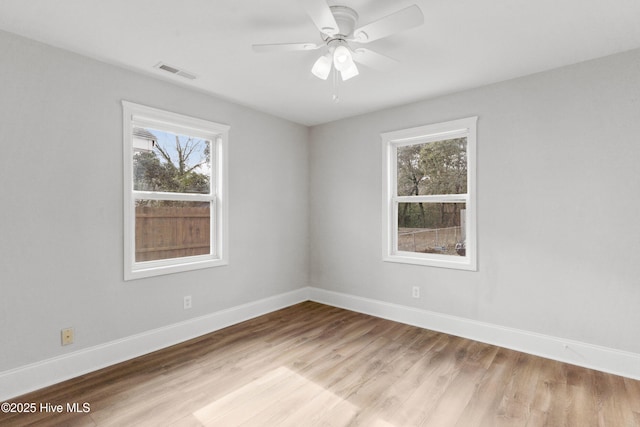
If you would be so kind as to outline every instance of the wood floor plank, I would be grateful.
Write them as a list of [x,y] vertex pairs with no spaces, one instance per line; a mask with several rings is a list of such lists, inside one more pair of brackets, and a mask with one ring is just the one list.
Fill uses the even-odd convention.
[[469,344],[456,354],[456,358],[460,360],[460,368],[457,374],[448,385],[438,400],[436,405],[426,418],[421,420],[417,425],[445,425],[454,426],[457,422],[465,408],[469,403],[477,386],[486,372],[486,370],[497,353],[499,349],[498,347],[488,347],[484,344],[466,340],[465,341]]
[[[627,397],[632,396],[640,396],[640,381],[636,381],[628,378],[623,378],[624,386],[626,390],[625,394]],[[640,413],[640,399],[629,399],[629,403],[631,408],[634,413]]]
[[462,361],[457,355],[470,343],[458,337],[447,336],[445,345],[439,349],[429,354],[419,362],[422,369],[419,382],[403,401],[401,405],[394,414],[387,414],[386,418],[392,425],[405,426],[421,425],[429,418],[451,382],[460,372]]
[[640,381],[603,373],[333,307],[307,301],[221,330],[18,398],[13,402],[47,402],[64,405],[68,402],[88,402],[92,407],[90,413],[36,414],[0,414],[0,426],[177,426],[181,427],[326,426],[407,427],[425,425],[432,426],[485,427],[518,426],[640,427]]
[[511,366],[509,379],[503,384],[502,399],[498,407],[494,417],[491,421],[487,421],[487,425],[493,425],[494,427],[520,425],[525,425],[531,413],[531,402],[535,399],[536,387],[540,372],[539,368],[544,359],[529,355],[510,351],[517,354],[515,361]]
[[505,397],[505,391],[512,379],[513,375],[513,366],[520,353],[503,349],[499,349],[491,363],[475,389],[474,393],[455,424],[458,427],[465,427],[471,425],[475,425],[493,427],[500,422],[501,414],[494,409],[499,408]]
[[600,372],[594,372],[596,390],[600,401],[598,407],[598,418],[600,425],[607,425],[608,420],[617,420],[619,426],[632,426],[635,421],[629,400],[626,398],[624,381],[621,377],[610,375]]
[[[351,420],[350,425],[370,426],[381,422],[384,418],[386,413],[389,413],[396,404],[397,400],[396,395],[404,393],[397,389],[404,378],[410,378],[409,372],[430,348],[436,345],[439,335],[423,330],[417,330],[418,334],[412,337],[409,333],[403,340],[405,344],[397,348],[385,357],[383,353],[383,364],[377,373],[366,380],[356,393],[348,396],[348,400],[360,407],[360,412]],[[409,331],[412,335],[415,331]]]
[[595,385],[593,371],[586,370],[573,366],[567,366],[567,393],[566,400],[568,401],[567,418],[572,425],[589,427],[598,425],[598,418],[596,408],[596,401],[594,393],[592,391]]

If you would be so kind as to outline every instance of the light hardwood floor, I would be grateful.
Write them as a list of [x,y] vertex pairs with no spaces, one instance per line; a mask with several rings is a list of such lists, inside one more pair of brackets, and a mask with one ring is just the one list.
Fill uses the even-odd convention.
[[[311,302],[306,302],[207,335],[190,341],[17,398],[12,401],[63,404],[64,414],[0,415],[0,426],[48,425],[91,426],[363,426],[371,427],[439,426],[528,426],[624,427],[640,426],[640,382],[489,345]],[[90,404],[90,412],[77,414],[65,412],[67,403]]]

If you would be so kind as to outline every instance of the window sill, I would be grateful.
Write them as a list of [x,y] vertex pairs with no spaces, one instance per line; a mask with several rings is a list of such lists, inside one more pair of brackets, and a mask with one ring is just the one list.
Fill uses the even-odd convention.
[[158,266],[155,262],[141,263],[125,272],[125,279],[126,281],[163,275],[182,272],[229,265],[228,259],[207,259],[205,260],[200,260],[188,261],[181,263],[173,263],[169,265],[162,265]]
[[470,271],[477,271],[477,266],[474,260],[464,257],[457,259],[454,257],[445,255],[429,254],[429,256],[422,256],[419,254],[407,252],[402,252],[397,254],[384,256],[382,261],[387,262],[418,265]]

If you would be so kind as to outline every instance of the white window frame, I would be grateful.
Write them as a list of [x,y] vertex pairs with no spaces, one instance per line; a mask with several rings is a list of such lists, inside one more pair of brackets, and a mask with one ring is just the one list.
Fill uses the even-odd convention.
[[[227,154],[229,126],[141,105],[122,100],[123,112],[124,203],[124,279],[130,280],[224,265],[228,265],[228,189]],[[142,191],[133,190],[133,127],[147,127],[202,138],[211,141],[211,192],[207,194],[194,194]],[[135,262],[135,203],[137,199],[199,201],[211,202],[210,244],[211,254],[140,262]]]
[[[476,271],[477,267],[476,204],[476,116],[462,119],[390,132],[381,133],[383,155],[383,206],[382,210],[383,224],[383,261]],[[459,194],[408,196],[397,196],[397,148],[403,146],[414,145],[462,137],[467,137],[467,194]],[[461,202],[466,204],[466,256],[418,253],[398,250],[398,203],[418,203]]]

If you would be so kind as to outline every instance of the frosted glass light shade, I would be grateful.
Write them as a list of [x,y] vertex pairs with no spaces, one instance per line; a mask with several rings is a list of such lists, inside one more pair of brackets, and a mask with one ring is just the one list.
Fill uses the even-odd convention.
[[323,80],[327,79],[330,73],[332,65],[332,62],[330,54],[325,55],[320,57],[314,64],[311,71],[317,77]]
[[341,76],[343,81],[345,81],[349,79],[358,75],[359,73],[357,67],[353,61],[351,61],[351,66],[343,70],[341,70]]
[[340,71],[347,70],[353,62],[352,58],[351,53],[347,47],[343,46],[339,46],[335,48],[333,55],[333,62],[336,69]]

